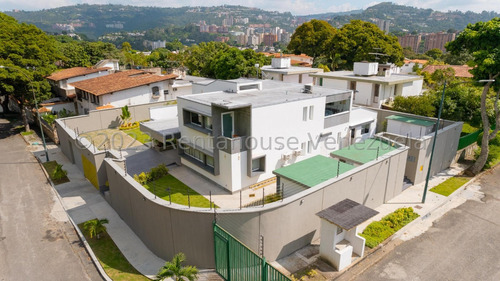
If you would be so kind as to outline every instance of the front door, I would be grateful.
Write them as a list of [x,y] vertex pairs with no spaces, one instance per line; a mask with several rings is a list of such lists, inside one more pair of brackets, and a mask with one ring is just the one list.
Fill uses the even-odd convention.
[[225,112],[227,113],[222,113],[222,134],[224,137],[231,138],[233,137],[234,129],[234,113],[232,112]]

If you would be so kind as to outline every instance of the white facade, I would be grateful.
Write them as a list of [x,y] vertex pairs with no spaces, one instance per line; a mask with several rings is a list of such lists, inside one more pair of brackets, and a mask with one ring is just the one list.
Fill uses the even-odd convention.
[[[209,92],[199,95],[189,95],[178,98],[179,126],[183,143],[196,151],[194,157],[188,155],[181,158],[182,163],[231,192],[235,192],[267,179],[274,177],[273,170],[319,154],[327,156],[331,152],[349,144],[351,140],[351,129],[361,129],[365,121],[370,124],[367,136],[374,136],[376,113],[370,110],[361,124],[359,116],[354,118],[355,124],[351,127],[351,91],[344,91],[325,89],[313,89],[312,93],[305,93],[301,85],[264,80],[252,82],[261,85],[246,91]],[[211,87],[218,87],[227,90],[227,84],[246,84],[241,79],[238,81],[218,81],[211,83]],[[225,124],[225,120],[232,120],[232,128],[230,123]],[[229,150],[225,145],[222,149],[220,144],[229,144]],[[189,118],[194,118],[193,124]],[[229,135],[224,131],[230,130]]]
[[354,75],[352,71],[337,71],[321,74],[310,74],[315,80],[314,84],[320,86],[336,89],[349,89],[354,90],[354,104],[378,108],[383,104],[391,101],[397,96],[414,96],[422,94],[423,80],[422,76],[394,74],[388,76],[370,76],[366,77]]
[[73,77],[59,81],[59,86],[61,89],[70,90],[74,90],[75,88],[70,84],[72,83],[85,80],[103,76],[110,74],[109,70],[105,70],[101,71],[85,75]]
[[[110,105],[114,107],[122,107],[126,105],[135,105],[156,102],[160,102],[168,100],[163,90],[168,89],[168,81],[162,81],[147,85],[131,88],[109,94],[97,96],[88,93],[77,99],[78,107],[78,112],[81,114],[85,114],[92,110],[96,110],[99,106]],[[153,97],[153,88],[157,86],[159,95]]]
[[387,132],[393,134],[399,135],[404,137],[417,138],[421,138],[432,133],[433,132],[434,124],[430,124],[426,126],[422,125],[413,124],[405,122],[399,122],[401,121],[387,119]]

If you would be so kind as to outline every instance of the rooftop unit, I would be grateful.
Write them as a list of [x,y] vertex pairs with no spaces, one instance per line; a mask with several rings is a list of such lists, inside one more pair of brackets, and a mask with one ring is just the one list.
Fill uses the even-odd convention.
[[290,68],[291,66],[291,58],[287,57],[281,57],[277,58],[272,58],[272,68],[283,69]]
[[354,75],[361,76],[374,76],[378,74],[378,62],[355,62],[354,65],[354,70],[353,68]]

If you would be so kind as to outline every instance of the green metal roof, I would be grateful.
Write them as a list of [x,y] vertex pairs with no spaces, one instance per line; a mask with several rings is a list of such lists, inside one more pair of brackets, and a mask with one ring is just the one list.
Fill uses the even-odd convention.
[[318,155],[273,171],[275,174],[289,179],[309,187],[312,187],[337,176],[337,172],[339,169],[339,175],[344,173],[356,167],[355,166],[341,162],[337,160],[320,155]]
[[344,159],[348,159],[353,161],[359,163],[363,164],[371,161],[377,159],[377,152],[379,157],[392,151],[397,149],[397,147],[394,147],[392,143],[388,143],[384,141],[377,139],[366,139],[365,141],[359,142],[345,148],[332,152],[331,153],[332,156]]
[[398,121],[413,124],[427,127],[435,125],[435,122],[421,119],[408,117],[396,115],[393,115],[386,117],[386,119]]

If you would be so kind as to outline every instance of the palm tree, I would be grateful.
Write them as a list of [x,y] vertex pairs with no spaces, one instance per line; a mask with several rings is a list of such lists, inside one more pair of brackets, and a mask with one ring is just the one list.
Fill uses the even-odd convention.
[[123,122],[125,127],[128,126],[128,122],[131,118],[131,114],[128,108],[128,105],[125,105],[125,106],[121,108],[122,112],[122,114],[120,116]]
[[170,277],[177,281],[184,281],[186,277],[186,279],[190,281],[196,280],[198,272],[197,268],[193,266],[184,266],[180,265],[187,259],[184,253],[180,252],[173,257],[172,261],[167,261],[163,267],[159,271],[157,275],[157,280],[163,280],[166,278]]
[[98,240],[100,237],[100,233],[104,232],[107,228],[103,225],[109,223],[109,220],[105,218],[101,219],[96,219],[90,220],[84,223],[84,228],[89,234],[90,238],[92,238],[96,236]]

